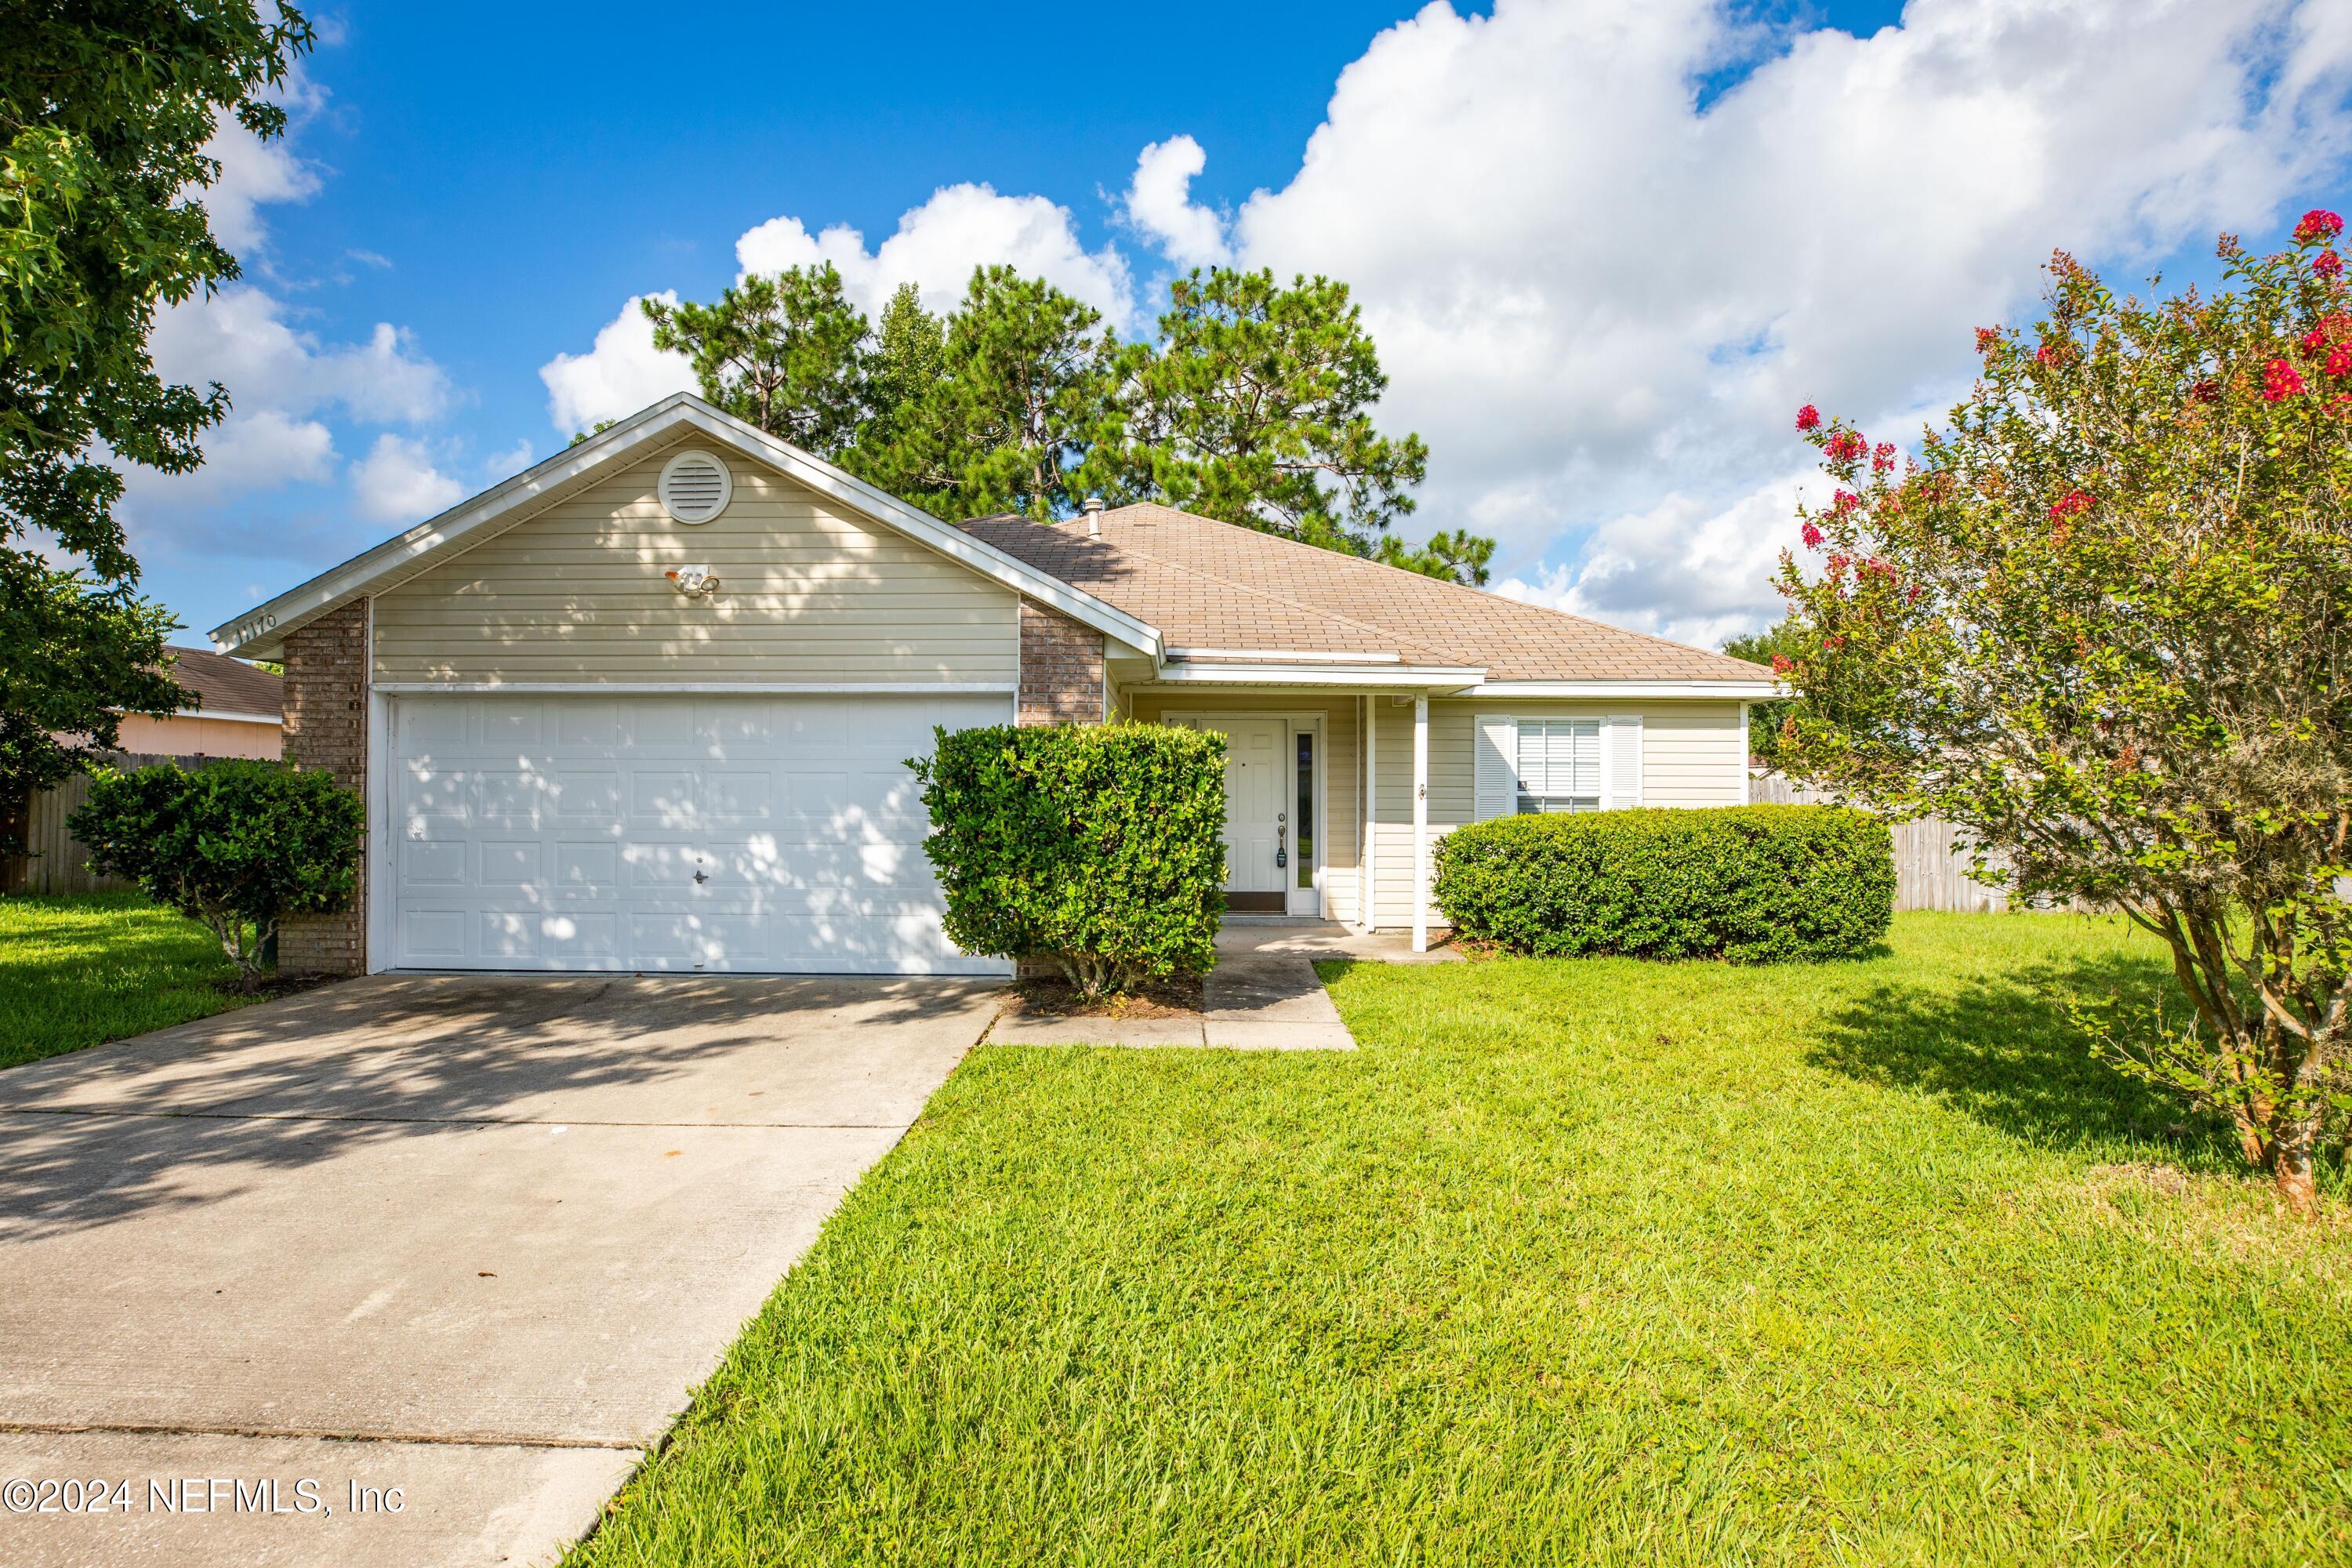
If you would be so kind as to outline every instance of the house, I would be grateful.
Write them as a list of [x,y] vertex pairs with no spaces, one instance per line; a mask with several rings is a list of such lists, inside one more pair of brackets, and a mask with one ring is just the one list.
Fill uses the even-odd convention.
[[170,677],[196,699],[194,705],[168,715],[126,714],[119,721],[118,750],[134,755],[275,758],[281,756],[282,681],[278,676],[213,651],[170,647]]
[[[276,759],[280,755],[280,678],[209,650],[171,647],[169,673],[194,699],[192,705],[169,714],[124,713],[118,721],[117,752],[140,763],[165,756],[187,761],[236,757]],[[27,852],[0,857],[0,893],[51,895],[126,888],[129,882],[94,876],[88,868],[88,848],[72,837],[66,822],[88,800],[89,776],[77,773],[56,786],[31,792],[14,802],[0,802],[0,839],[18,839]]]
[[940,726],[1151,720],[1215,728],[1231,737],[1227,837],[1233,907],[1428,933],[1430,845],[1457,823],[1515,811],[1738,804],[1747,789],[1744,702],[1774,693],[1769,671],[1724,657],[1153,506],[1126,507],[1050,526],[1009,518],[946,524],[687,395],[673,395],[258,607],[213,634],[220,650],[285,662],[287,754],[362,790],[373,824],[355,910],[289,922],[280,943],[289,968],[1003,973],[1005,965],[959,952],[941,934],[940,896],[920,847],[929,827],[908,767]]

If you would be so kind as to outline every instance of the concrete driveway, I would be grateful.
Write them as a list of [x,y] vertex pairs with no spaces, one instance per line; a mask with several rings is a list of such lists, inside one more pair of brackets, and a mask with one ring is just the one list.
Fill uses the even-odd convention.
[[848,1186],[892,1145],[990,1021],[992,984],[933,980],[374,977],[0,1074],[0,1479],[35,1481],[0,1494],[0,1562],[492,1564],[544,1561],[582,1531],[811,1240]]

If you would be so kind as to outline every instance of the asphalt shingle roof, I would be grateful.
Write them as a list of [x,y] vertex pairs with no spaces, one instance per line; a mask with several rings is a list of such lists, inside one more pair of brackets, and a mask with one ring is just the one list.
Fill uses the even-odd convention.
[[283,718],[282,678],[238,660],[206,650],[173,646],[166,650],[173,658],[166,673],[179,685],[198,696],[198,712],[239,713]]
[[1157,627],[1171,647],[1340,654],[1394,653],[1407,665],[1482,666],[1496,680],[1754,680],[1771,672],[1747,661],[1154,504],[1137,504],[1103,512],[1098,538],[1089,538],[1084,519],[1049,525],[1010,515],[977,519],[961,525],[976,537]]

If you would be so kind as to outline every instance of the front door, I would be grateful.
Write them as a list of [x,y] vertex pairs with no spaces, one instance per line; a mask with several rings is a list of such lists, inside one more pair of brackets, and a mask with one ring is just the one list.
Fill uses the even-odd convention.
[[1226,826],[1228,908],[1235,912],[1284,912],[1288,907],[1287,892],[1296,879],[1297,848],[1289,812],[1288,723],[1284,718],[1228,720],[1213,726],[1228,735]]

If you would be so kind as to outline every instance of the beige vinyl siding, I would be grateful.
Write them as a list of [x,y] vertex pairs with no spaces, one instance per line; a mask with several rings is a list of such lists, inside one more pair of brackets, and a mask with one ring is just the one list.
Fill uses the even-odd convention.
[[[377,598],[374,613],[374,678],[380,682],[1012,683],[1016,678],[1016,596],[1009,590],[885,527],[854,518],[783,476],[729,454],[734,497],[720,517],[697,527],[673,522],[656,499],[656,476],[673,447],[620,471]],[[708,566],[721,578],[721,591],[709,600],[680,595],[663,574],[680,565]]]
[[1326,917],[1349,922],[1357,921],[1362,779],[1358,716],[1360,700],[1352,695],[1336,698],[1307,691],[1194,692],[1144,690],[1128,696],[1129,716],[1138,721],[1160,722],[1170,713],[1315,713],[1323,716],[1323,861]]
[[[1643,720],[1643,804],[1655,806],[1706,806],[1741,804],[1745,786],[1745,731],[1738,701],[1544,701],[1433,700],[1430,705],[1428,824],[1432,852],[1442,835],[1475,816],[1473,721],[1476,712],[1504,712],[1528,717],[1639,713]],[[1412,919],[1412,706],[1376,696],[1381,706],[1375,727],[1378,750],[1378,892],[1376,909],[1382,927],[1409,929]],[[1442,925],[1443,918],[1432,906],[1430,921]]]
[[[1414,847],[1412,754],[1414,710],[1410,699],[1399,705],[1391,696],[1376,695],[1370,700],[1380,706],[1374,727],[1377,748],[1377,915],[1383,929],[1403,929],[1412,926]],[[1444,833],[1471,818],[1474,809],[1473,707],[1442,700],[1430,702],[1428,836],[1432,850]],[[1431,919],[1442,924],[1433,909]]]
[[1746,728],[1739,702],[1690,702],[1671,704],[1637,704],[1609,710],[1617,712],[1639,711],[1643,717],[1643,804],[1660,806],[1719,806],[1743,804],[1747,780]]

